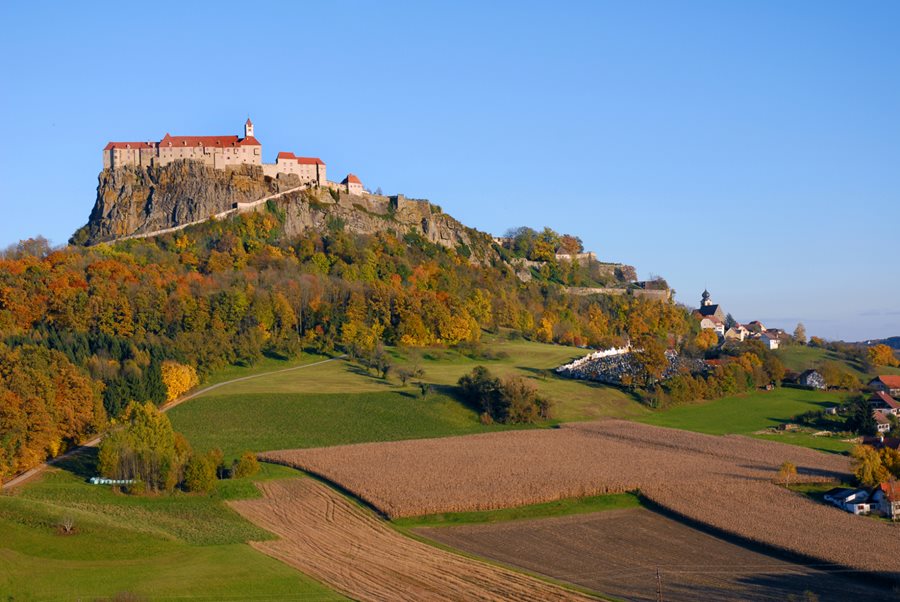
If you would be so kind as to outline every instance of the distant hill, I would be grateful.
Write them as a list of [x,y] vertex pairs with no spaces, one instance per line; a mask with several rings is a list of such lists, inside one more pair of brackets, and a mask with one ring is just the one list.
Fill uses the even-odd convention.
[[884,344],[896,350],[900,350],[900,336],[893,336],[884,339],[870,340],[858,343],[859,344],[865,346],[872,346],[880,344]]

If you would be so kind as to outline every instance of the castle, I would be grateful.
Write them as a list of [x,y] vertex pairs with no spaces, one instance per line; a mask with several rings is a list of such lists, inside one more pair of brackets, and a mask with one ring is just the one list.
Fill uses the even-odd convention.
[[103,169],[115,169],[126,166],[147,167],[153,165],[166,165],[177,160],[199,161],[206,165],[219,169],[242,165],[260,165],[265,176],[276,177],[280,174],[294,174],[299,177],[301,184],[340,189],[352,194],[366,194],[360,179],[351,173],[339,184],[327,180],[325,163],[317,157],[299,157],[290,152],[278,152],[275,164],[262,163],[262,145],[254,135],[254,126],[249,117],[244,125],[244,138],[233,135],[213,136],[172,136],[167,133],[159,142],[109,142],[103,150]]

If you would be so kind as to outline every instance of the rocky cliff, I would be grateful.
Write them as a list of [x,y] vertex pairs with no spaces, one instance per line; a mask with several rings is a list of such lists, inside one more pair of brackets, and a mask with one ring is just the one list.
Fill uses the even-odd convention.
[[216,215],[225,220],[246,210],[267,210],[266,203],[248,207],[249,203],[280,193],[284,193],[272,201],[284,217],[284,234],[290,238],[310,229],[322,230],[337,223],[356,234],[392,231],[402,235],[413,231],[434,243],[470,252],[474,260],[481,261],[495,255],[488,235],[466,227],[428,202],[406,199],[402,196],[352,195],[334,190],[311,188],[289,192],[301,184],[295,175],[275,178],[264,176],[259,166],[246,166],[225,170],[214,169],[193,161],[180,161],[161,167],[137,168],[129,167],[102,171],[98,178],[96,201],[87,224],[75,233],[70,242],[81,245],[90,245],[137,235],[145,235],[208,219]]

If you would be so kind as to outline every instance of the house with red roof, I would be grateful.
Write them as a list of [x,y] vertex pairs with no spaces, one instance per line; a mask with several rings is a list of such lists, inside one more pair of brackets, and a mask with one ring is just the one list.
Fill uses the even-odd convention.
[[878,505],[878,509],[882,515],[893,520],[900,520],[900,483],[893,480],[880,484],[871,497],[872,503]]
[[881,391],[893,396],[900,396],[900,375],[879,375],[868,383],[869,387],[876,391]]
[[290,174],[295,174],[299,176],[301,183],[311,183],[320,186],[325,186],[327,182],[325,164],[319,157],[307,157],[297,156],[293,153],[283,151],[278,153],[275,164],[263,164],[264,174],[275,178],[279,173]]
[[892,397],[883,391],[876,391],[870,398],[870,402],[874,411],[886,414],[891,414],[896,416],[900,416],[900,403]]
[[366,194],[366,192],[360,179],[352,173],[347,175],[341,183],[341,184],[349,194],[361,195]]

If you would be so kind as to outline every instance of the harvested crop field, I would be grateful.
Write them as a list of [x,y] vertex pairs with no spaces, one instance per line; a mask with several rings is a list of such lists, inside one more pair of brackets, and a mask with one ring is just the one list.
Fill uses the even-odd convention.
[[591,598],[523,574],[460,556],[401,535],[378,518],[314,479],[300,478],[259,483],[264,498],[231,502],[232,507],[249,520],[279,536],[280,540],[250,543],[257,549],[288,564],[357,600],[591,600]]
[[416,533],[461,550],[539,573],[613,596],[639,602],[657,601],[656,570],[659,566],[663,599],[673,602],[703,600],[707,602],[724,602],[738,599],[755,602],[784,601],[791,595],[802,596],[807,590],[815,593],[822,602],[849,600],[879,600],[891,596],[891,591],[837,574],[782,560],[717,538],[645,509],[636,508],[573,516],[501,523],[414,529]]
[[[803,448],[739,436],[713,436],[622,421],[610,421],[568,424],[559,429],[504,432],[460,437],[269,452],[262,457],[318,474],[344,487],[392,517],[493,509],[549,501],[564,498],[639,490],[647,500],[671,512],[729,534],[826,562],[861,570],[900,575],[900,525],[858,517],[819,503],[772,483],[780,463],[791,460],[798,468],[800,481],[824,481],[849,477],[848,459]],[[879,541],[862,555],[848,542]]]

